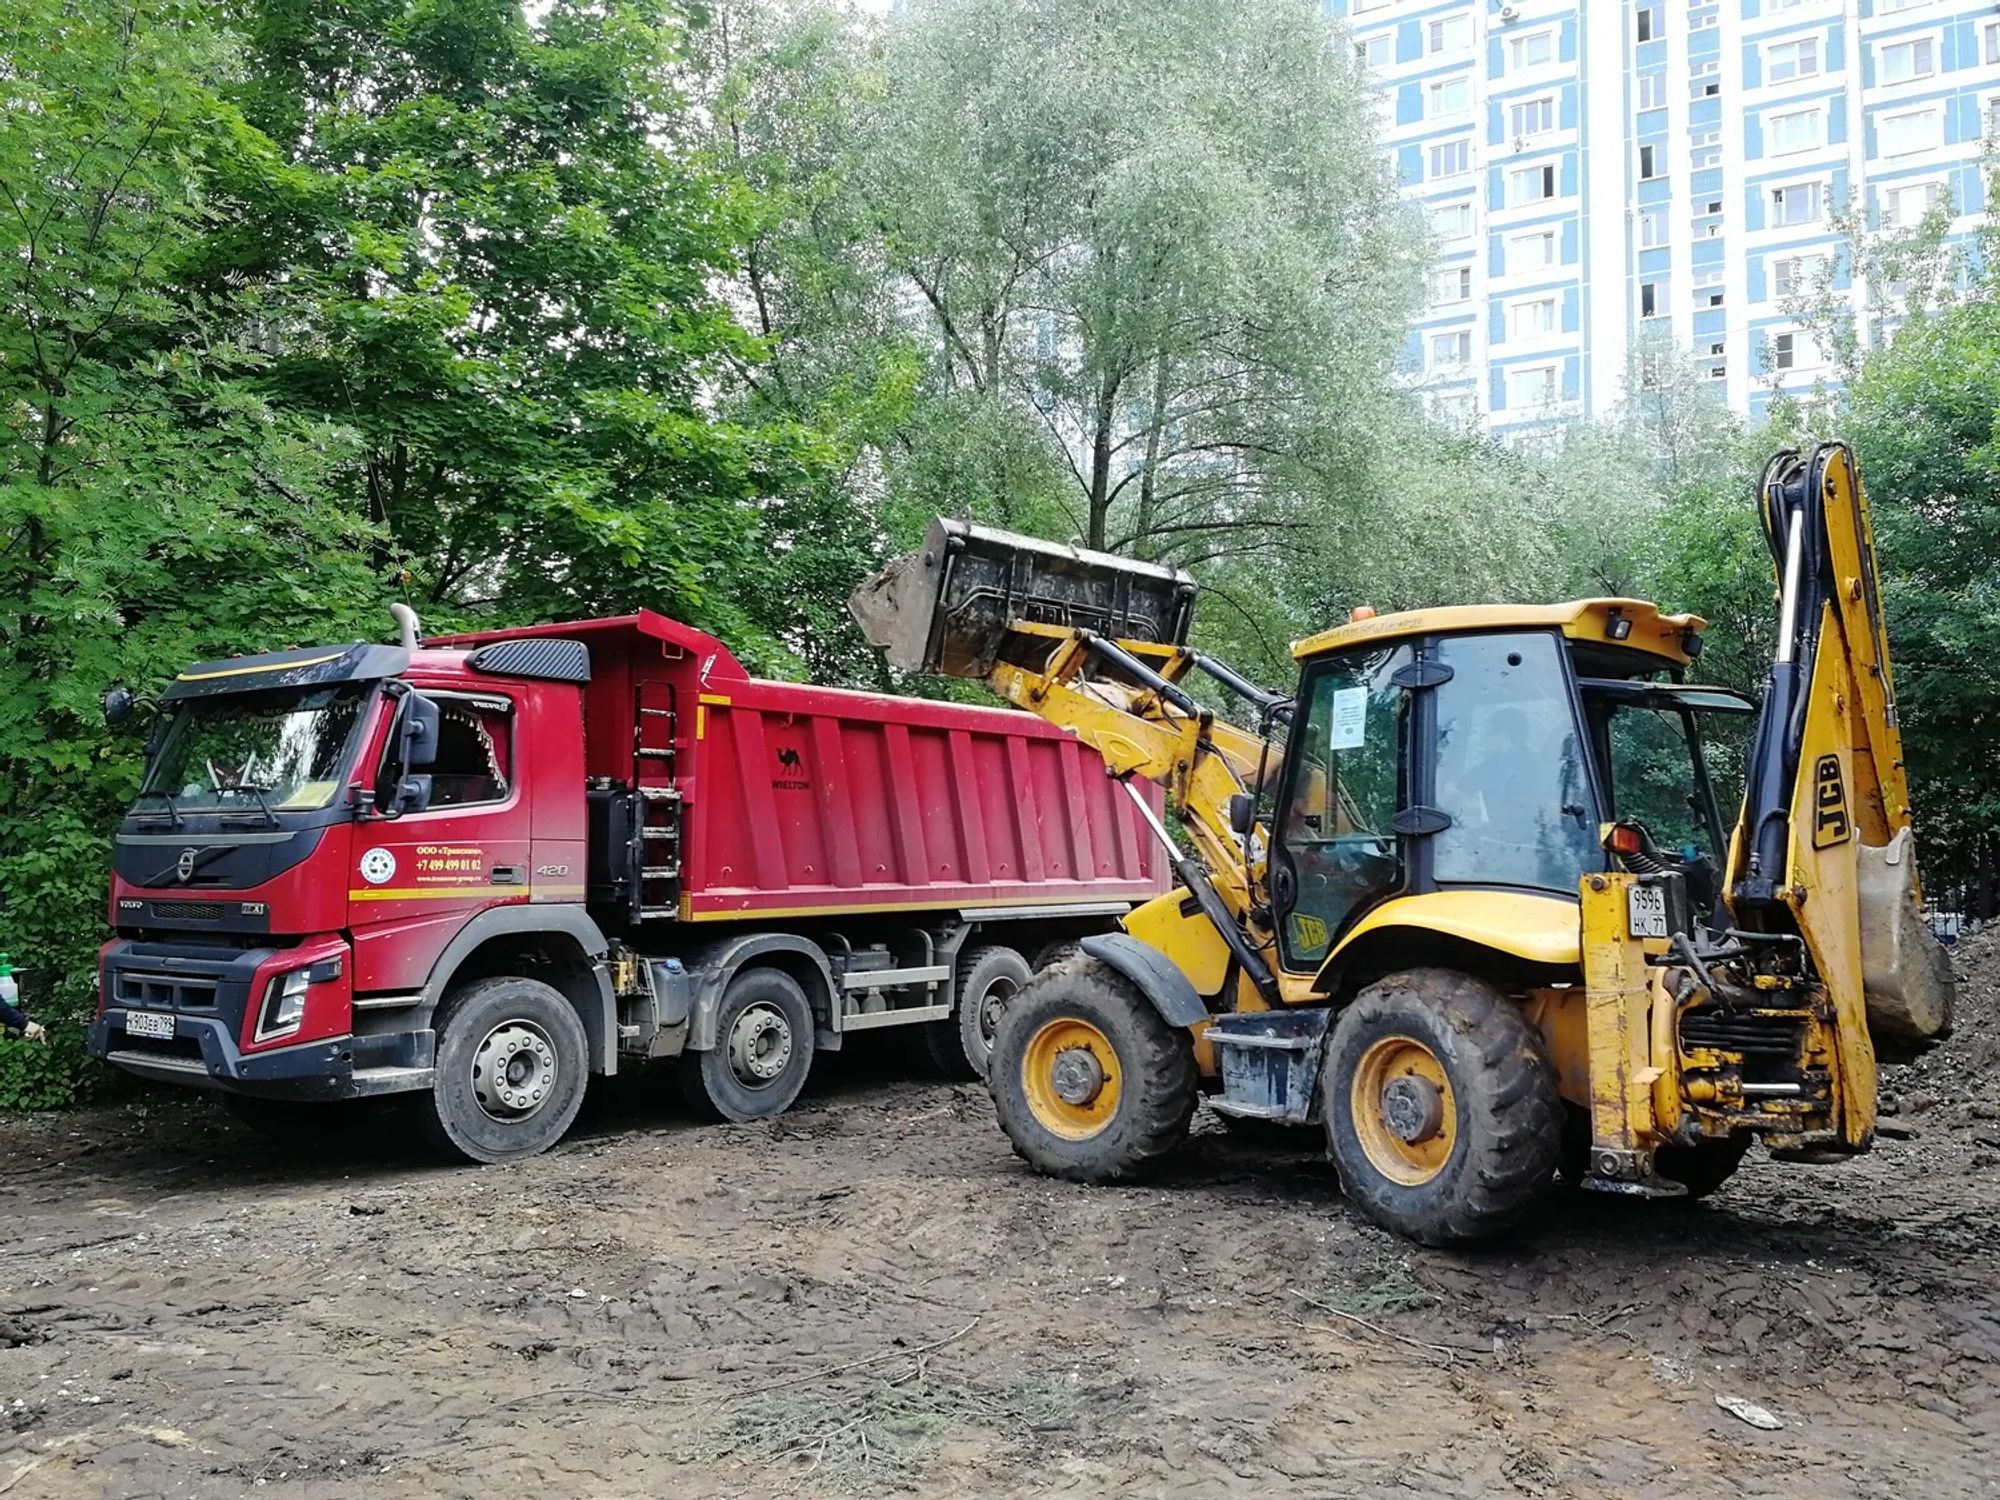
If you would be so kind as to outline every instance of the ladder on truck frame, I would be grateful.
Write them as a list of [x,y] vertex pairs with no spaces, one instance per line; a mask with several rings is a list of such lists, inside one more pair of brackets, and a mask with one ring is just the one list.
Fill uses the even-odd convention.
[[676,719],[673,690],[668,683],[642,680],[635,688],[632,833],[633,841],[629,915],[634,922],[678,918],[681,881],[681,794],[676,784],[675,753]]

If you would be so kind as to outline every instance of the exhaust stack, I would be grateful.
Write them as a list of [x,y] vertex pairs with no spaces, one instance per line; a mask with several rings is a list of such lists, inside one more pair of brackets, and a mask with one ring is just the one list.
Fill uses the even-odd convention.
[[398,643],[405,649],[415,649],[418,644],[420,627],[418,616],[410,606],[400,601],[389,605],[389,612],[398,629]]
[[1026,623],[1085,630],[1112,639],[1176,645],[1186,643],[1197,588],[1191,576],[1179,570],[942,517],[933,523],[921,548],[896,559],[852,593],[848,607],[867,638],[897,668],[978,679],[988,676],[1002,656],[1029,660],[1047,653],[1047,639],[1017,635],[1012,627]]

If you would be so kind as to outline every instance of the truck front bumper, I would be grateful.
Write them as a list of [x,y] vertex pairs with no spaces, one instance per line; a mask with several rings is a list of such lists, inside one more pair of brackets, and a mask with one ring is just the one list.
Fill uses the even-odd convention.
[[[218,950],[192,945],[119,941],[106,947],[101,970],[103,1005],[87,1031],[87,1047],[93,1056],[134,1075],[165,1082],[296,1100],[336,1100],[426,1087],[435,1046],[429,1029],[358,1035],[321,1036],[291,1045],[242,1048],[247,1009],[262,997],[265,968],[274,949]],[[156,1030],[170,1016],[171,1036],[137,1033],[127,1023],[136,1012],[144,1015]]]

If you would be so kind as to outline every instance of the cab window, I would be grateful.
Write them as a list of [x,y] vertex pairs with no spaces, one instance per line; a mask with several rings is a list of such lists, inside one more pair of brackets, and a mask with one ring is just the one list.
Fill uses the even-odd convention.
[[1399,844],[1392,822],[1401,806],[1407,756],[1406,694],[1391,678],[1410,658],[1407,646],[1350,654],[1314,671],[1304,689],[1303,717],[1289,738],[1283,809],[1277,818],[1274,881],[1279,900],[1281,958],[1293,970],[1316,967],[1350,918],[1404,883]]
[[439,739],[436,758],[426,769],[431,779],[430,809],[502,801],[510,794],[513,742],[510,706],[502,699],[468,699],[436,694],[440,715]]
[[1560,642],[1551,632],[1451,637],[1438,642],[1438,658],[1452,673],[1437,689],[1435,804],[1451,821],[1434,839],[1433,872],[1437,882],[1531,887],[1575,894],[1586,870],[1602,868],[1585,745],[1579,734]]

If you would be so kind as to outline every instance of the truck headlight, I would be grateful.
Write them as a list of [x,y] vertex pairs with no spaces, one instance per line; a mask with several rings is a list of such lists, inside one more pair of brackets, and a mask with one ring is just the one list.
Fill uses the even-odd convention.
[[273,977],[269,982],[255,1032],[255,1040],[264,1041],[298,1030],[303,1020],[307,990],[310,982],[310,969],[298,968]]

